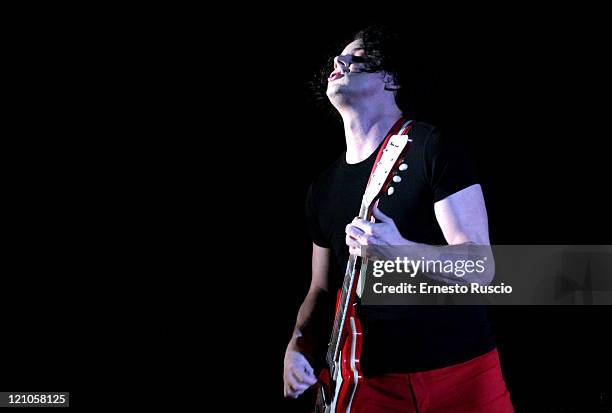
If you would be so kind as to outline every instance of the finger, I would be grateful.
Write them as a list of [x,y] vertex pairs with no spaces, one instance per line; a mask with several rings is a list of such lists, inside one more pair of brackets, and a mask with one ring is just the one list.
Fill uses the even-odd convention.
[[373,235],[373,226],[376,225],[369,221],[363,219],[357,218],[353,220],[353,221],[350,225],[354,227],[356,227],[365,233],[369,235]]
[[301,395],[303,394],[305,390],[299,390],[295,392],[294,392],[292,396],[295,400],[296,399]]
[[361,248],[359,247],[349,247],[349,253],[350,255],[361,256]]
[[304,373],[305,373],[304,378],[304,382],[310,385],[313,385],[317,383],[318,382],[318,378],[314,375],[314,373],[311,368],[309,372],[309,370],[305,368]]
[[304,373],[306,372],[300,372],[299,369],[292,369],[291,374],[291,375],[293,379],[296,384],[301,385],[305,384],[305,378]]
[[349,234],[349,232],[352,236],[356,237],[356,236],[364,233],[364,231],[351,223],[352,224],[347,224],[345,228],[345,233]]
[[355,236],[349,235],[345,236],[345,243],[349,246],[356,246],[354,247],[361,246],[374,245],[378,243],[377,239],[375,237],[364,234]]
[[393,222],[392,218],[384,214],[378,207],[378,205],[376,205],[372,211],[375,218],[384,223],[388,223]]
[[306,378],[306,383],[310,386],[311,386],[317,383],[318,381],[317,377],[313,375],[308,375]]
[[313,376],[314,378],[314,371],[310,363],[306,357],[302,357],[302,362],[300,368],[304,371],[307,376]]
[[293,397],[294,392],[295,393],[298,386],[294,381],[293,383],[293,379],[288,379],[285,385],[286,393],[289,397]]
[[360,236],[364,235],[365,233],[360,229],[350,224],[348,224],[345,230],[346,234],[354,239],[356,239]]
[[345,242],[347,246],[352,247],[359,247],[361,244],[356,239],[351,237],[352,236],[347,235],[345,238]]
[[285,390],[285,397],[288,398],[296,399],[300,394],[299,392],[287,387]]
[[304,384],[298,384],[293,382],[289,382],[291,383],[288,383],[288,394],[293,395],[296,393],[300,392],[300,393],[307,389],[310,386],[308,386]]
[[365,245],[376,244],[375,236],[371,234],[367,234],[360,229],[350,224],[346,228],[347,235],[346,240],[347,245],[356,245],[348,241],[355,240],[361,245]]
[[288,385],[288,392],[287,392],[290,397],[296,398],[301,394],[307,389],[311,386],[307,385],[302,385],[290,382]]
[[301,371],[297,370],[292,371],[293,377],[295,381],[296,384],[301,385],[307,385],[309,386],[315,384],[317,381],[316,377],[310,372],[309,372],[305,369],[300,372]]

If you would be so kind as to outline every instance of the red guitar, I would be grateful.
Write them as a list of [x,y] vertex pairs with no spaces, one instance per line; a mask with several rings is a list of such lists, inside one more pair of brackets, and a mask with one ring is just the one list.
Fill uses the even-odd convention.
[[[358,390],[362,375],[360,369],[360,359],[362,344],[362,328],[356,313],[356,298],[360,296],[368,259],[351,255],[348,262],[341,292],[337,304],[334,325],[326,357],[327,367],[320,374],[321,383],[317,399],[316,413],[350,413],[351,404]],[[392,193],[390,185],[398,170],[403,170],[402,161],[412,141],[407,134],[411,125],[408,121],[398,134],[390,136],[383,145],[383,150],[379,154],[362,200],[359,214],[360,218],[373,221],[372,210],[380,197],[386,192]]]

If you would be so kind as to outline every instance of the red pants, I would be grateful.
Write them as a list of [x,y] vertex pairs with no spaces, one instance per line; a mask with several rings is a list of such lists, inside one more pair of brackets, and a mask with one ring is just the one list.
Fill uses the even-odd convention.
[[466,362],[438,369],[414,373],[394,373],[364,379],[363,384],[359,386],[351,410],[356,413],[401,413],[468,413],[505,413],[514,411],[502,376],[497,349]]

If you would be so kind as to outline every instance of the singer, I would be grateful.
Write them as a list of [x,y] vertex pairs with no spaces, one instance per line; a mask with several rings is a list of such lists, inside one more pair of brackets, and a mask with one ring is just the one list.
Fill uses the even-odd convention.
[[[379,27],[370,27],[357,33],[333,60],[323,85],[327,97],[343,121],[346,149],[335,162],[312,183],[306,201],[306,209],[312,241],[312,277],[310,289],[299,311],[294,332],[286,350],[284,362],[284,392],[286,397],[296,398],[319,381],[317,375],[323,361],[321,347],[326,345],[330,335],[328,328],[336,293],[341,286],[349,254],[359,255],[363,245],[434,245],[489,244],[487,213],[481,187],[464,147],[429,124],[415,120],[409,134],[414,142],[405,159],[408,167],[392,196],[383,196],[374,212],[376,223],[356,218],[368,178],[381,144],[387,135],[396,133],[409,117],[398,105],[399,98],[411,82],[410,67],[419,56],[411,56],[409,44],[390,31]],[[395,412],[512,412],[513,408],[502,374],[498,354],[485,307],[359,306],[359,317],[363,330],[363,345],[360,361],[362,378],[350,402],[350,412],[386,413]],[[457,278],[433,274],[432,279],[455,284]]]

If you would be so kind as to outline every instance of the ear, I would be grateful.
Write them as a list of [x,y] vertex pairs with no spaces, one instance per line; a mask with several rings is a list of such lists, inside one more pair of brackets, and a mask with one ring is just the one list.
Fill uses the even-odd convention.
[[391,74],[385,72],[383,80],[385,84],[385,90],[393,91],[397,91],[400,87],[396,82],[394,78]]

